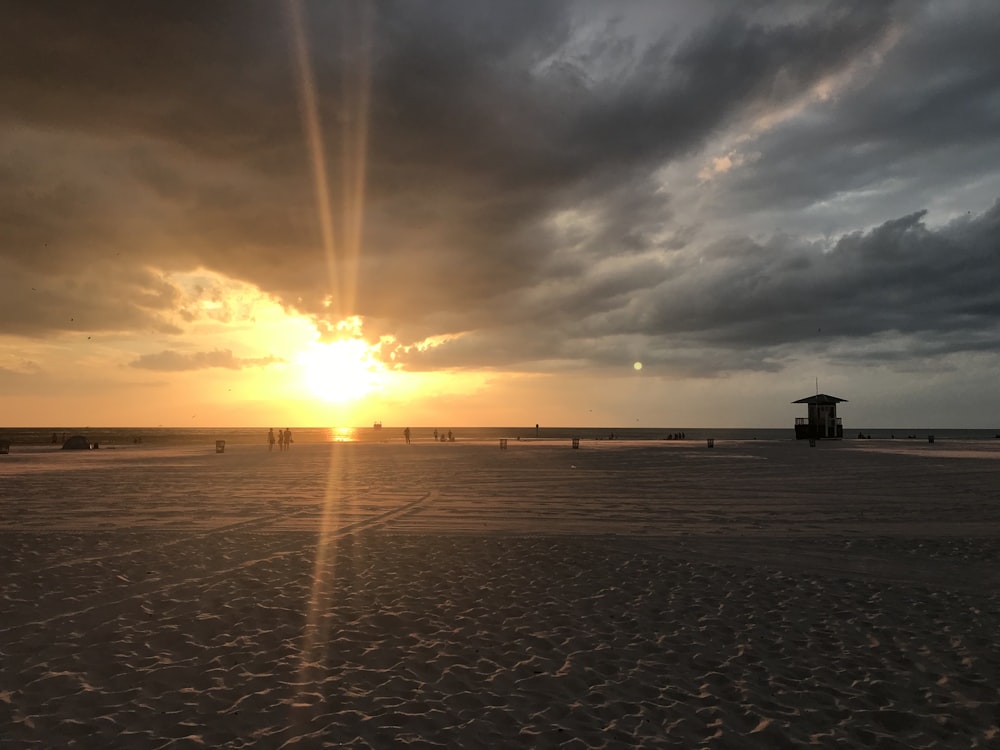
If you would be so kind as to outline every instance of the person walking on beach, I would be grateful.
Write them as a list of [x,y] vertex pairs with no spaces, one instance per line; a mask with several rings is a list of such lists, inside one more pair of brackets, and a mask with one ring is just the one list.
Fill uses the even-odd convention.
[[284,450],[289,450],[292,439],[292,434],[290,428],[286,428],[282,435],[284,446]]
[[409,427],[404,428],[404,437],[406,445],[411,443],[411,432]]
[[273,450],[276,440],[273,428],[270,428],[268,433],[267,440],[269,448],[269,452]]

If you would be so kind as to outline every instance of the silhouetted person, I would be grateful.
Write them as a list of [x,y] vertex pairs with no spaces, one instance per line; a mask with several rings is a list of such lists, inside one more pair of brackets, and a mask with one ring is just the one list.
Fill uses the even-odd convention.
[[406,445],[411,443],[411,432],[409,427],[404,428],[404,437]]
[[439,433],[437,429],[435,427],[433,434],[434,440],[437,441],[439,437]]
[[448,440],[450,442],[454,442],[454,437],[452,431],[449,430],[447,434]]
[[269,448],[269,452],[273,450],[276,440],[273,428],[270,428],[268,432],[267,439],[268,444]]
[[286,428],[283,433],[282,437],[284,445],[284,450],[289,450],[292,439],[292,434],[290,428]]

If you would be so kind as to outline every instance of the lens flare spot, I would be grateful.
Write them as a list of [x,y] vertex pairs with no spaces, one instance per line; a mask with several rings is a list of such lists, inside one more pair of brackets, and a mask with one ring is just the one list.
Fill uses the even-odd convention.
[[643,364],[641,361],[638,361],[634,362],[633,367],[635,371],[641,371],[643,368]]

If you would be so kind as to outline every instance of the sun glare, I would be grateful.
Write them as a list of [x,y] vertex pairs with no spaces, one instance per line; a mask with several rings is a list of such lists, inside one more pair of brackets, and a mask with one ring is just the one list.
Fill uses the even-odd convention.
[[328,343],[315,343],[299,355],[297,361],[302,370],[302,381],[305,388],[314,396],[330,403],[343,403],[357,400],[381,388],[384,367],[364,341],[359,339],[346,339]]

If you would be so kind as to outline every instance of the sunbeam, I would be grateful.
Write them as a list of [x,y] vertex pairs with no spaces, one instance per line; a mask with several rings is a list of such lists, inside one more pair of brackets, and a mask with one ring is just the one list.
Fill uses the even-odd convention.
[[337,461],[345,454],[341,451],[332,449],[321,516],[318,530],[310,596],[306,613],[306,621],[303,633],[299,671],[299,693],[308,692],[315,676],[321,672],[326,659],[329,636],[328,615],[333,605],[333,598],[336,582],[336,566],[339,549],[336,536],[344,509],[343,503],[350,501],[342,490],[344,471]]
[[314,184],[317,215],[320,224],[321,238],[336,309],[341,311],[343,302],[337,282],[336,253],[333,219],[330,204],[330,195],[327,177],[325,150],[321,133],[316,96],[316,89],[304,27],[303,14],[300,0],[288,0],[289,24],[292,37],[292,48],[297,77],[301,116],[310,154]]
[[350,281],[341,288],[343,315],[353,314],[359,268],[365,199],[371,77],[371,35],[372,15],[370,2],[341,5],[341,36],[343,49],[353,51],[353,59],[343,66],[342,95],[348,112],[342,138],[343,226],[342,278]]
[[354,313],[365,201],[371,74],[371,35],[372,15],[370,3],[342,4],[339,8],[340,44],[338,48],[341,73],[340,92],[340,112],[337,129],[341,134],[341,159],[339,164],[341,191],[338,196],[340,221],[335,223],[334,198],[330,188],[327,159],[315,80],[306,30],[306,20],[301,0],[289,0],[289,22],[302,121],[312,168],[317,212],[332,298],[332,310],[339,320]]
[[[339,195],[340,213],[339,227],[335,221],[317,92],[306,31],[306,19],[300,0],[288,0],[288,15],[302,121],[310,157],[323,250],[326,261],[334,320],[340,320],[354,313],[365,201],[366,154],[368,141],[370,89],[370,43],[371,11],[368,2],[340,5],[341,118],[338,129],[342,132],[340,171],[341,191]],[[332,451],[321,520],[317,533],[317,547],[305,628],[303,635],[300,669],[300,691],[306,692],[312,668],[325,662],[327,638],[327,614],[332,606],[338,549],[336,536],[343,500],[338,484],[343,468],[337,464],[337,451]]]

